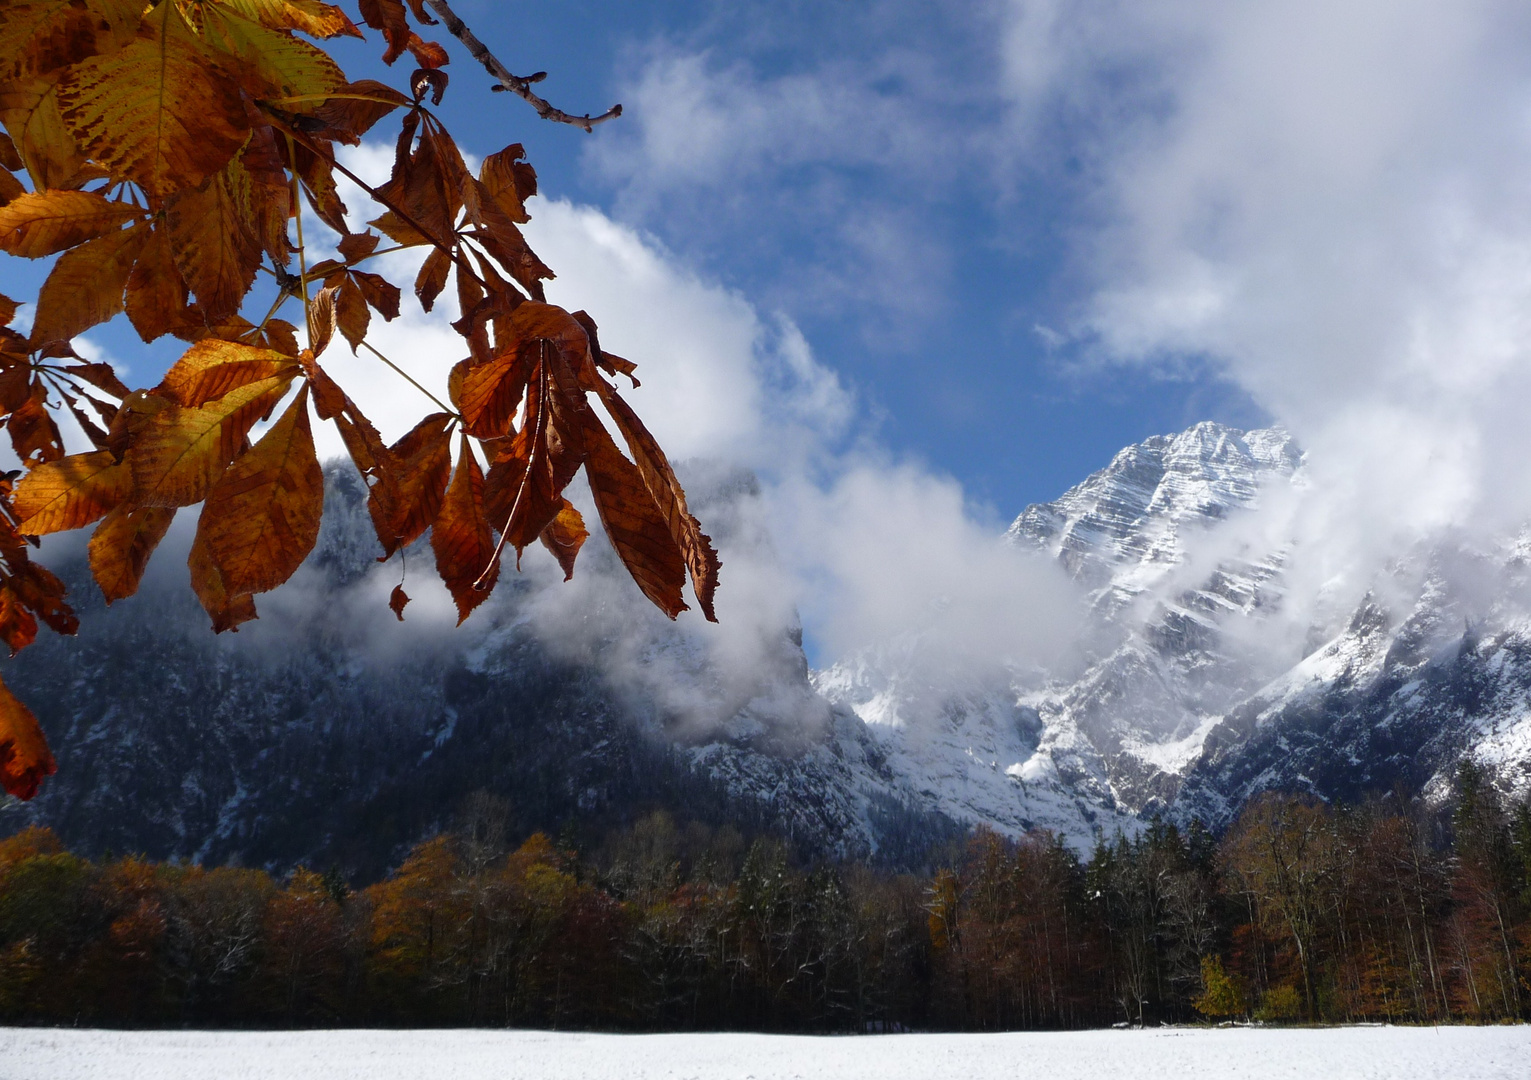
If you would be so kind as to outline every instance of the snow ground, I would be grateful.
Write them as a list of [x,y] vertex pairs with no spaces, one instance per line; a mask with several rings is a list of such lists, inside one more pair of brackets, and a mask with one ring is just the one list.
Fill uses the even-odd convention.
[[197,1032],[130,1032],[58,1029],[0,1029],[0,1078],[15,1080],[362,1080],[424,1076],[445,1080],[916,1080],[975,1076],[1084,1080],[1123,1077],[1132,1080],[1336,1080],[1525,1079],[1531,1075],[1531,1026],[1484,1028],[1360,1028],[1312,1030],[1168,1029],[979,1035],[901,1035],[856,1038],[731,1034],[630,1036],[518,1031],[335,1031],[234,1033]]

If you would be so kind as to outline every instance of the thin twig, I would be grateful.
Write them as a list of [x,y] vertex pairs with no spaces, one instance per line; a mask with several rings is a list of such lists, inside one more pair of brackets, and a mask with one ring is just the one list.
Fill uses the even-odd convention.
[[500,62],[460,19],[445,0],[426,0],[427,4],[440,15],[448,31],[466,47],[472,55],[498,82],[500,88],[515,94],[531,104],[541,118],[582,128],[589,133],[595,126],[622,115],[622,106],[618,103],[599,116],[574,116],[556,108],[531,90],[531,85],[546,76],[544,72],[525,77],[514,75]]
[[366,341],[362,340],[359,344],[374,355],[426,396],[430,400],[445,412],[457,419],[458,414],[455,410],[442,402],[433,394],[395,363]]

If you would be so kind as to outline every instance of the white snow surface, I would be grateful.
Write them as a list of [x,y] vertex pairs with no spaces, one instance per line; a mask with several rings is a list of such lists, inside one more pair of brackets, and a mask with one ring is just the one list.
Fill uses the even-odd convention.
[[1049,1080],[1098,1080],[1103,1077],[1162,1080],[1338,1080],[1525,1079],[1531,1056],[1531,1026],[1481,1028],[1203,1029],[846,1037],[715,1034],[614,1035],[521,1031],[447,1030],[416,1031],[164,1032],[0,1028],[0,1073],[8,1080],[363,1080],[423,1076],[471,1080],[918,1080],[940,1077],[1045,1077]]

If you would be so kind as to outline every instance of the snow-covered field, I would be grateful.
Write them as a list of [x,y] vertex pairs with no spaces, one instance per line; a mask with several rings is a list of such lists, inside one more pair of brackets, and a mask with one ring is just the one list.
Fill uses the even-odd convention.
[[234,1033],[0,1029],[0,1077],[11,1080],[376,1080],[409,1077],[452,1080],[948,1080],[972,1077],[1053,1080],[1261,1080],[1265,1078],[1407,1080],[1531,1077],[1531,1026],[1488,1028],[1360,1028],[1315,1030],[1173,1029],[984,1035],[909,1035],[825,1038],[736,1034],[630,1036],[469,1030]]

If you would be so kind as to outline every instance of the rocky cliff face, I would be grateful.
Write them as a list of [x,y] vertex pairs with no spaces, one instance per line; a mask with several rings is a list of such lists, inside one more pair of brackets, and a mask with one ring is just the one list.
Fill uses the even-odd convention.
[[1377,569],[1373,589],[1348,609],[1299,626],[1295,614],[1318,609],[1294,592],[1296,550],[1266,511],[1304,491],[1303,458],[1286,433],[1204,425],[1134,446],[1056,501],[1027,508],[1008,531],[1007,542],[1055,563],[1080,586],[1089,617],[1067,664],[954,664],[916,630],[815,673],[809,671],[750,476],[699,469],[689,480],[730,571],[724,627],[665,620],[642,604],[601,542],[590,543],[569,586],[532,557],[463,628],[453,629],[448,602],[412,575],[407,623],[395,623],[383,603],[400,570],[376,565],[359,483],[344,469],[328,473],[326,521],[316,557],[238,634],[214,638],[187,588],[173,532],[138,598],[105,609],[76,554],[55,560],[83,599],[80,637],[45,639],[9,664],[4,677],[37,708],[61,768],[34,803],[0,809],[0,829],[45,821],[76,847],[282,867],[300,861],[376,876],[417,840],[448,823],[466,794],[483,788],[508,797],[523,828],[600,830],[653,808],[785,834],[806,852],[916,862],[930,846],[980,821],[1010,833],[1049,827],[1082,849],[1153,812],[1225,823],[1251,794],[1273,786],[1347,798],[1399,789],[1441,797],[1462,754],[1475,755],[1511,790],[1531,783],[1531,534],[1494,546],[1438,545]]

